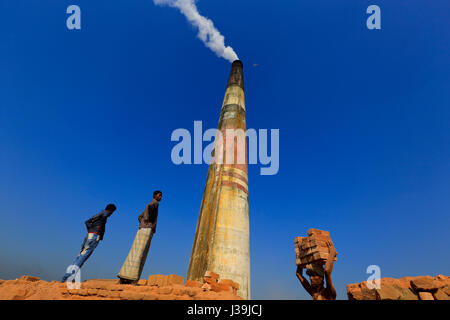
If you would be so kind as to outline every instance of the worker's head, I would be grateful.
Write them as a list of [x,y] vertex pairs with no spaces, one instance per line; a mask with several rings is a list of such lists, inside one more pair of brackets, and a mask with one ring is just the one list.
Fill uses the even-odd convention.
[[111,214],[116,210],[116,206],[113,204],[109,204],[105,207],[105,211],[109,212]]
[[324,284],[324,274],[323,267],[318,265],[314,265],[314,267],[310,269],[307,269],[306,274],[310,277],[310,281],[312,289],[315,290],[322,288]]
[[157,190],[153,192],[153,198],[158,201],[161,201],[162,197],[162,192],[159,190]]

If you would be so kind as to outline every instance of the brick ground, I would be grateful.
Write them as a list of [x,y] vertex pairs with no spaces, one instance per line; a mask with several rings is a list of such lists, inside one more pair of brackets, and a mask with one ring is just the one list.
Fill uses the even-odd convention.
[[124,285],[118,284],[118,280],[96,279],[85,281],[81,283],[81,288],[69,290],[66,284],[54,281],[47,282],[35,277],[25,276],[19,279],[13,280],[0,280],[0,300],[241,300],[242,298],[236,295],[236,284],[225,281],[221,287],[220,282],[215,284],[214,291],[200,288],[203,284],[199,282],[195,286],[189,285],[195,282],[188,282],[188,286],[184,286],[184,278],[176,275],[151,275],[147,281],[141,281],[136,285]]

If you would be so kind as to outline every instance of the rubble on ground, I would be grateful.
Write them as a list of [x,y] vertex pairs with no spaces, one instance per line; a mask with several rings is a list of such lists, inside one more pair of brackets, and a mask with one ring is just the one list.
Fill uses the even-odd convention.
[[367,285],[366,281],[359,283],[351,284],[347,285],[347,294],[349,300],[450,300],[450,277],[442,275],[434,277],[429,276],[405,277],[399,279],[389,278],[384,278],[380,279],[380,289],[369,289]]
[[94,279],[81,282],[79,289],[69,289],[67,283],[63,283],[56,281],[47,282],[31,276],[24,276],[15,280],[0,280],[0,300],[243,300],[237,294],[240,285],[228,279],[219,280],[219,275],[208,271],[205,275],[203,282],[189,280],[185,283],[183,277],[176,275],[150,275],[147,280],[139,280],[138,285],[126,284],[119,284],[118,280],[112,279]]

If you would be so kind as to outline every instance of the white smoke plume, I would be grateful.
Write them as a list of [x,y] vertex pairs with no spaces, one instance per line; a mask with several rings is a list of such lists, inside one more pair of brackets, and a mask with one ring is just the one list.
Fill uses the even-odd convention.
[[196,0],[153,0],[156,5],[168,5],[179,9],[180,11],[192,25],[198,28],[198,37],[202,40],[206,47],[210,48],[216,55],[225,59],[231,62],[238,59],[238,57],[234,50],[229,46],[225,46],[224,37],[215,27],[211,20],[201,15],[200,14],[195,3]]

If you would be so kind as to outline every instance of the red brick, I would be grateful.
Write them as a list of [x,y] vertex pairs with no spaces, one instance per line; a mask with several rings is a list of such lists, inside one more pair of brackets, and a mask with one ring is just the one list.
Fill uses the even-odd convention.
[[142,300],[158,300],[158,295],[154,293],[144,293]]
[[222,287],[217,283],[210,284],[211,286],[211,291],[216,292],[220,292],[222,291]]
[[108,290],[98,290],[97,295],[101,297],[110,297],[112,293],[116,293],[118,294],[113,296],[117,297],[120,297],[120,293]]
[[443,286],[443,284],[439,282],[434,280],[432,277],[428,276],[422,276],[424,277],[420,277],[413,279],[410,283],[412,288],[417,292],[421,291],[434,292],[436,291]]
[[429,292],[419,292],[420,301],[421,300],[434,300],[434,299],[433,295]]
[[170,275],[150,275],[147,282],[147,285],[152,286],[165,286],[175,284],[179,284],[183,285],[184,283],[184,278],[180,276],[172,274]]
[[195,287],[200,288],[202,287],[202,283],[198,281],[194,280],[186,280],[186,282],[185,286],[188,287]]
[[192,300],[192,298],[186,295],[182,295],[178,296],[175,296],[174,300]]
[[328,231],[321,230],[312,228],[307,231],[308,236],[315,235],[321,235],[325,236],[330,237],[330,235]]
[[120,299],[125,300],[142,300],[144,296],[144,293],[136,292],[127,292],[125,291],[120,293]]
[[233,281],[230,279],[224,279],[220,281],[219,284],[224,284],[229,285],[234,289],[240,290],[239,289],[239,285],[238,283]]
[[80,289],[75,291],[77,295],[84,296],[88,296],[88,290],[84,289]]
[[187,294],[191,297],[193,297],[202,292],[202,289],[200,288],[195,288],[191,287],[193,288],[188,288],[186,291]]
[[434,293],[433,294],[433,295],[436,301],[437,300],[450,300],[450,296],[447,295],[443,290],[439,289]]
[[222,283],[218,283],[219,288],[220,286],[220,291],[231,292],[233,292],[233,287],[229,284]]
[[216,273],[211,271],[206,271],[204,277],[211,277],[209,278],[219,279],[219,274]]
[[183,285],[184,283],[184,277],[177,275],[172,274],[168,276],[168,281],[170,285],[178,284]]
[[203,279],[204,283],[213,284],[217,283],[219,278],[219,274],[215,273],[211,271],[206,271]]
[[184,286],[182,286],[174,285],[173,289],[172,294],[180,296],[181,295],[183,295],[187,294],[187,288]]
[[115,298],[120,298],[120,292],[116,291],[112,291],[108,293],[107,297],[117,299]]
[[143,279],[142,279],[138,281],[138,285],[142,285],[143,286],[147,285],[147,280]]
[[98,291],[97,289],[87,289],[88,294],[89,296],[96,295],[97,295]]
[[165,287],[160,287],[158,291],[159,294],[171,294],[173,290],[173,288],[168,286],[163,286]]
[[302,242],[303,241],[303,237],[297,237],[294,239],[294,243],[297,244]]
[[27,281],[31,282],[35,282],[40,280],[40,278],[32,276],[22,276],[19,280]]
[[204,283],[201,288],[204,290],[202,291],[210,291],[211,289],[211,285],[207,283]]
[[162,294],[158,295],[158,300],[175,300],[175,296],[170,294]]

